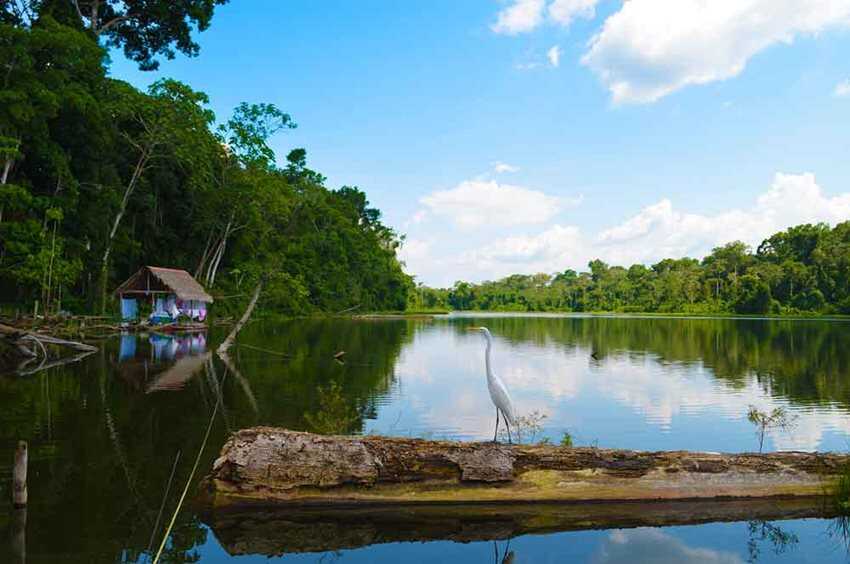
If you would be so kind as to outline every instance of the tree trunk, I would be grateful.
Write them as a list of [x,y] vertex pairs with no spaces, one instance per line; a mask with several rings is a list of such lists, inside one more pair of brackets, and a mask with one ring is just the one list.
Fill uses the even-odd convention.
[[210,252],[212,247],[212,240],[214,232],[214,227],[210,231],[202,256],[196,269],[193,275],[195,279],[199,279],[209,257]]
[[254,293],[245,311],[240,319],[225,339],[220,345],[216,351],[218,355],[228,362],[227,352],[234,342],[236,337],[250,317],[255,307],[264,286],[264,279],[261,278],[255,289]]
[[211,287],[215,285],[215,280],[218,269],[226,248],[227,241],[231,233],[234,216],[233,212],[226,226],[216,253],[209,267],[207,279],[207,285]]
[[4,163],[2,174],[0,174],[0,185],[6,185],[9,173],[14,162],[15,159],[7,158]]
[[502,502],[631,501],[821,496],[850,461],[850,456],[813,453],[727,454],[688,452],[648,452],[587,448],[436,441],[403,438],[323,436],[258,426],[240,431],[229,438],[206,481],[209,503],[216,507],[247,502],[333,506],[341,505]]
[[106,301],[108,277],[108,263],[111,252],[114,239],[130,198],[145,168],[150,157],[150,152],[147,150],[143,150],[140,155],[130,180],[126,187],[117,213],[115,217],[105,245],[104,253],[101,262],[101,302],[100,306],[101,314],[105,313],[106,305]]

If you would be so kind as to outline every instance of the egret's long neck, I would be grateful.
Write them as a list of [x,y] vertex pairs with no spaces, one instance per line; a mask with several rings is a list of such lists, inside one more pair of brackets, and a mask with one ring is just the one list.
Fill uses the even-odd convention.
[[492,376],[491,354],[491,350],[492,346],[491,339],[489,335],[485,335],[486,345],[485,356],[486,370],[488,378]]

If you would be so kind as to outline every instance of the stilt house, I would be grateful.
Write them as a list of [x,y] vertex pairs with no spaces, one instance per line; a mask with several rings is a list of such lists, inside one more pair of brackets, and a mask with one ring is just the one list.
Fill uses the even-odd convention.
[[138,299],[151,301],[153,311],[149,320],[154,323],[171,323],[183,316],[194,321],[204,321],[207,314],[207,306],[214,300],[195,279],[186,270],[144,266],[116,289],[115,293],[120,297],[122,319],[129,321],[138,319]]

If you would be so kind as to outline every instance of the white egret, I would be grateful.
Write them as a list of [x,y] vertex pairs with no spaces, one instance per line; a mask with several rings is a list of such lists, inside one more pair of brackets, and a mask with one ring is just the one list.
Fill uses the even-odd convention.
[[500,412],[506,426],[508,434],[508,441],[511,442],[511,436],[510,432],[511,426],[515,426],[515,418],[513,404],[506,386],[502,380],[492,370],[491,352],[492,344],[492,336],[489,330],[485,327],[474,327],[469,330],[476,331],[480,331],[484,336],[486,341],[485,362],[488,389],[492,401],[496,408],[496,427],[494,433],[494,443],[497,439]]

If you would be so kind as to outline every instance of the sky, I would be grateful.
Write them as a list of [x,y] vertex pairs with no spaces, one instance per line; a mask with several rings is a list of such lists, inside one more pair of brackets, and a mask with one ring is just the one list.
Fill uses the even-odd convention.
[[850,0],[438,0],[399,2],[388,0],[234,0],[217,10],[210,29],[197,35],[200,56],[163,61],[158,72],[142,72],[115,51],[110,73],[141,88],[167,75],[207,93],[218,118],[224,121],[239,102],[270,102],[292,115],[299,128],[279,134],[272,143],[281,162],[293,147],[306,147],[309,167],[328,176],[328,187],[359,186],[383,213],[384,221],[406,237],[401,253],[407,271],[429,286],[449,286],[458,280],[483,281],[512,274],[585,270],[591,258],[624,265],[685,256],[702,257],[715,246],[739,239],[756,247],[764,238],[791,225],[822,221],[833,224],[850,219]]

